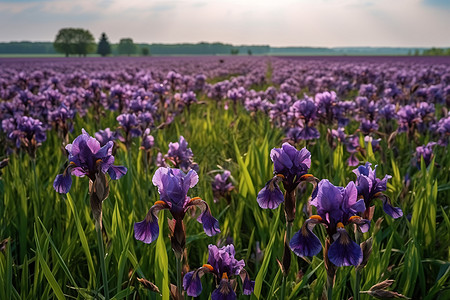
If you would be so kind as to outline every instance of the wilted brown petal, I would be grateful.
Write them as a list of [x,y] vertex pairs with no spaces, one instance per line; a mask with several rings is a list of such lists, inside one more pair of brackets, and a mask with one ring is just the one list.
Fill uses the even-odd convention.
[[360,265],[358,265],[356,269],[359,270],[363,269],[366,266],[369,259],[372,251],[372,248],[373,240],[371,236],[369,239],[360,244],[363,254],[363,259]]
[[159,289],[156,285],[144,278],[137,278],[138,281],[147,289],[153,292],[160,294],[160,290]]
[[394,280],[386,280],[381,282],[377,284],[376,284],[369,289],[369,291],[379,290],[381,289],[385,289],[390,286],[394,283]]

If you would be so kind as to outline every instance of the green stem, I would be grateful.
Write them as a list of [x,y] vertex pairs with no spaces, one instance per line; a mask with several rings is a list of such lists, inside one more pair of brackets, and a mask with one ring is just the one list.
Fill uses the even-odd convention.
[[280,299],[283,300],[285,299],[285,295],[286,283],[286,277],[288,277],[283,275],[281,289],[281,294]]
[[[355,271],[355,277],[354,296],[354,300],[360,300],[360,274],[361,276],[360,271],[356,266]],[[361,234],[355,224],[355,238],[356,242],[358,245],[360,244]]]
[[176,262],[177,280],[177,287],[179,295],[179,299],[182,299],[182,264],[181,259],[182,261],[182,256],[178,257],[178,255],[176,255]]
[[328,277],[327,278],[327,298],[328,300],[332,300],[333,298],[332,299],[333,289],[333,279]]
[[100,266],[102,274],[103,282],[104,294],[105,300],[109,300],[109,296],[108,281],[105,262],[104,245],[103,246],[102,230],[100,225],[97,220],[95,223],[95,227],[97,234],[98,244],[99,254]]
[[287,277],[289,272],[290,262],[290,256],[288,260],[289,261],[287,265],[286,264],[285,265],[288,254],[289,256],[291,255],[289,246],[289,242],[291,238],[292,231],[292,227],[293,223],[291,222],[286,222],[286,228],[284,244],[284,251],[282,265],[283,263],[283,276],[281,288],[281,292],[280,299],[283,300],[285,299],[287,281]]

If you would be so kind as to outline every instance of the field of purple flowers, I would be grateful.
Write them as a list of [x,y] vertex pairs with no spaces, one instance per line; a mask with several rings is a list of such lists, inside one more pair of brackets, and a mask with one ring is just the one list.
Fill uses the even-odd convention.
[[450,250],[450,154],[448,150],[450,135],[450,59],[433,57],[154,57],[132,58],[0,59],[0,250],[0,299],[186,299],[194,297],[201,299],[450,299]]

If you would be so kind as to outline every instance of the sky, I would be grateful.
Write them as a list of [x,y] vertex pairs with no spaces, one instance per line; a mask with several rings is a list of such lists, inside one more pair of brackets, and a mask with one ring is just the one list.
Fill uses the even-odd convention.
[[116,43],[122,38],[128,37],[139,43],[183,43],[216,42],[230,43],[236,45],[268,45],[276,47],[289,46],[333,47],[367,46],[376,47],[450,47],[450,0],[191,0],[168,0],[164,1],[154,0],[0,0],[0,42],[17,41],[53,41],[59,29],[69,27],[88,29],[98,41],[102,31],[106,33],[110,41]]

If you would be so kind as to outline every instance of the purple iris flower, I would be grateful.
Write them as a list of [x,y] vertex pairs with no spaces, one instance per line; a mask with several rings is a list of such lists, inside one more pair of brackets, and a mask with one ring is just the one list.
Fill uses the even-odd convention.
[[154,138],[151,134],[150,136],[150,130],[148,127],[144,132],[144,136],[142,140],[141,146],[140,148],[147,151],[151,150],[152,147],[153,149],[154,143]]
[[352,181],[344,188],[335,186],[325,179],[320,181],[311,201],[310,204],[316,207],[318,215],[313,215],[304,223],[302,227],[292,238],[289,243],[291,250],[297,255],[301,257],[308,256],[313,256],[319,253],[322,248],[322,244],[316,235],[312,231],[316,224],[321,224],[325,225],[331,244],[327,252],[329,260],[336,266],[356,266],[360,264],[363,258],[363,254],[359,245],[350,239],[349,235],[344,227],[349,224],[357,224],[362,232],[367,232],[369,228],[369,221],[355,215],[365,210],[365,206],[364,201],[357,198],[358,193],[355,185]]
[[[154,185],[158,187],[158,191],[160,195],[160,200],[155,202],[148,212],[144,220],[134,224],[135,238],[145,243],[151,243],[156,240],[159,234],[159,230],[157,214],[161,209],[169,209],[175,221],[175,231],[178,226],[184,227],[182,222],[187,211],[192,207],[198,207],[202,211],[196,221],[202,224],[205,232],[208,236],[212,236],[220,232],[218,221],[211,214],[208,204],[198,197],[191,198],[187,196],[188,190],[196,185],[198,181],[198,174],[192,169],[186,174],[179,169],[160,167],[156,171],[152,181]],[[181,247],[184,248],[184,240],[181,236]],[[182,234],[184,234],[184,228]]]
[[427,167],[430,163],[434,155],[433,154],[433,147],[438,143],[434,142],[431,142],[427,144],[422,146],[416,147],[416,152],[415,156],[416,160],[416,166],[420,169],[421,162],[421,158],[422,156]]
[[4,119],[2,122],[2,129],[6,134],[8,138],[14,142],[17,148],[23,147],[29,154],[34,160],[36,153],[37,147],[41,145],[47,138],[43,123],[40,121],[31,117],[23,116],[17,116],[19,117]]
[[214,181],[212,182],[212,186],[214,197],[214,202],[218,202],[219,197],[227,197],[230,191],[231,191],[235,188],[231,182],[227,182],[231,174],[231,172],[227,170],[225,170],[222,174],[218,174],[214,177]]
[[69,153],[69,166],[64,170],[63,174],[58,174],[55,178],[53,186],[56,191],[60,193],[68,193],[71,187],[72,181],[71,175],[82,177],[86,176],[93,182],[95,182],[99,174],[103,174],[108,173],[112,180],[117,180],[127,173],[127,168],[123,166],[114,166],[114,157],[112,153],[113,142],[108,142],[105,146],[101,147],[99,141],[92,137],[82,128],[82,134],[75,139],[72,144],[68,144],[65,148]]
[[238,261],[235,257],[235,251],[234,246],[232,244],[219,248],[214,245],[208,245],[209,253],[208,263],[196,270],[186,273],[183,279],[183,287],[189,296],[198,297],[202,291],[201,277],[206,273],[212,273],[215,277],[218,283],[217,289],[212,292],[211,297],[212,300],[227,299],[232,300],[237,298],[236,294],[233,287],[234,280],[231,279],[232,276],[239,276],[243,283],[243,293],[246,295],[250,295],[254,289],[255,282],[250,280],[248,273],[244,270],[245,263],[242,259]]
[[278,207],[284,200],[283,194],[277,184],[281,180],[286,191],[292,192],[298,185],[302,181],[313,175],[307,174],[311,164],[311,153],[305,148],[299,150],[287,143],[284,143],[281,148],[276,148],[272,149],[270,155],[274,165],[274,177],[268,181],[264,188],[258,193],[257,200],[260,207],[274,209]]
[[105,130],[99,130],[99,131],[95,133],[95,137],[99,142],[102,147],[105,146],[108,142],[112,141],[112,142],[116,140],[117,139],[119,134],[118,133],[117,131],[111,131],[110,128],[106,128]]
[[401,209],[397,207],[393,207],[389,198],[381,192],[386,191],[387,187],[387,181],[393,176],[387,175],[382,179],[376,178],[376,171],[377,165],[372,171],[371,163],[367,162],[364,166],[360,166],[352,171],[357,175],[356,185],[357,183],[358,196],[363,197],[365,204],[366,210],[363,215],[370,220],[373,213],[371,206],[372,201],[377,198],[381,198],[383,201],[383,208],[385,212],[393,218],[397,218],[402,217],[403,213]]
[[192,148],[188,148],[188,144],[184,137],[180,135],[179,141],[174,143],[169,143],[169,148],[168,152],[164,157],[168,159],[173,163],[176,168],[179,168],[185,172],[187,172],[189,169],[198,170],[198,165],[193,162],[193,153],[191,149]]

